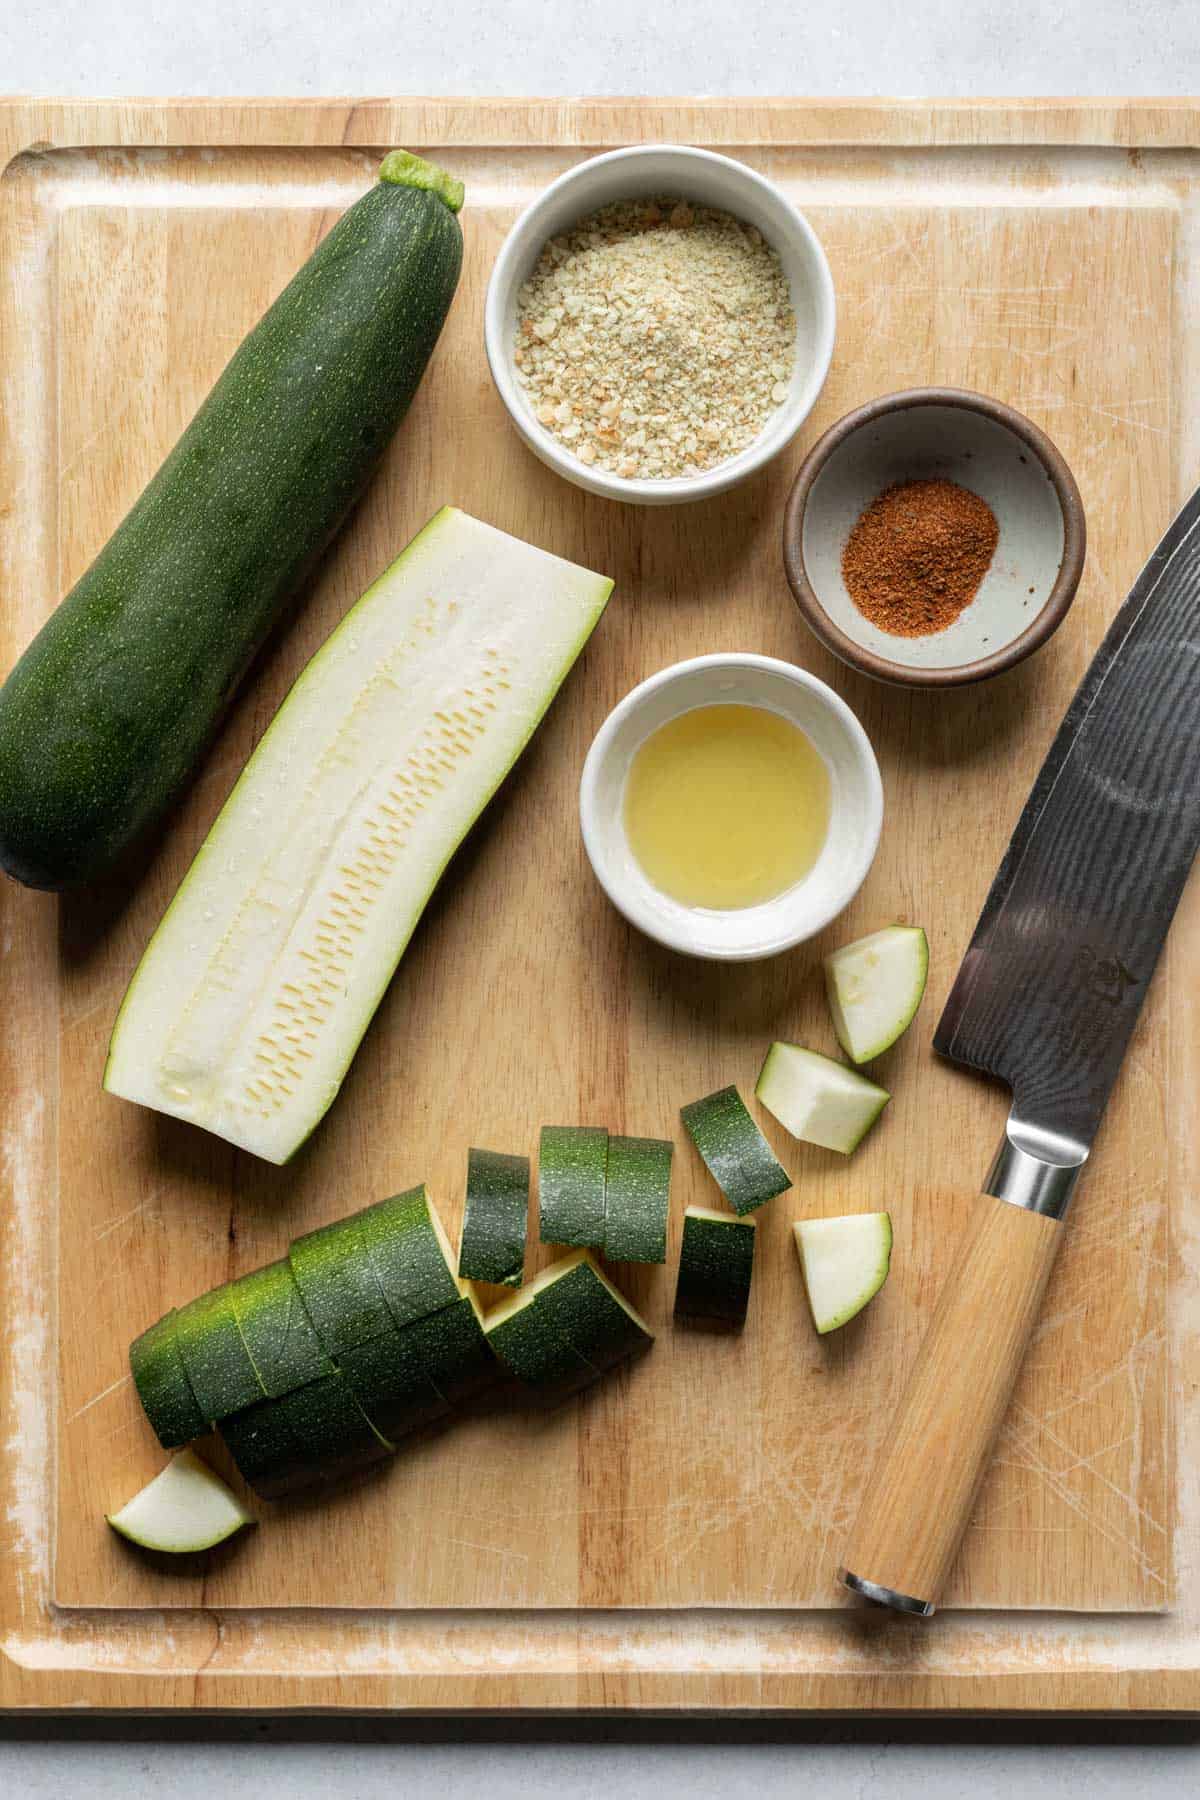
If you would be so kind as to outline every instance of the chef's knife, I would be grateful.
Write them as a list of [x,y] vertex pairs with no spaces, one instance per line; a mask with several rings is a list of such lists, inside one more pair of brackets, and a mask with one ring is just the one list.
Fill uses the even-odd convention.
[[850,1589],[907,1613],[932,1614],[957,1549],[1014,1384],[1060,1239],[1071,1192],[1085,1163],[1200,839],[1200,491],[1171,524],[1113,622],[1055,738],[1012,837],[933,1039],[943,1056],[1007,1081],[1013,1101],[1004,1137],[971,1215],[956,1260],[861,1507],[839,1575]]

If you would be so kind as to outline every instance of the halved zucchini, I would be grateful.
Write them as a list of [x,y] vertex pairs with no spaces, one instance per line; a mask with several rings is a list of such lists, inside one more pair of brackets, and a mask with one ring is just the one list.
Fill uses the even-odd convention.
[[327,1111],[433,889],[451,856],[528,741],[599,617],[613,583],[445,507],[358,602],[307,667],[252,756],[143,956],[116,1019],[104,1080],[108,1091],[202,1126],[273,1163],[287,1161]]

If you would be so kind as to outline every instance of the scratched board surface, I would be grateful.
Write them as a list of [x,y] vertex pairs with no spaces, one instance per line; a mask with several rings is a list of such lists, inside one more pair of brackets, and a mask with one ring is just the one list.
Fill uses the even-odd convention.
[[[481,342],[481,299],[495,252],[519,207],[576,152],[434,148],[468,183],[464,282],[430,373],[377,481],[296,616],[250,681],[184,805],[130,873],[78,898],[3,893],[7,992],[6,1093],[28,1095],[17,1199],[34,1191],[53,1276],[41,1324],[54,1404],[19,1416],[17,1437],[54,1470],[42,1541],[54,1603],[67,1610],[187,1608],[197,1577],[136,1555],[102,1520],[162,1464],[125,1372],[127,1341],[166,1308],[279,1255],[295,1233],[425,1179],[457,1237],[468,1144],[532,1153],[542,1122],[578,1120],[677,1140],[668,1265],[613,1271],[660,1335],[652,1354],[548,1418],[502,1396],[323,1503],[263,1508],[265,1525],[204,1567],[205,1609],[363,1609],[388,1618],[419,1609],[838,1609],[837,1555],[1003,1119],[1003,1094],[933,1058],[931,1030],[1013,821],[1075,683],[1177,497],[1179,434],[1169,406],[1183,354],[1174,310],[1178,215],[1168,187],[1132,198],[1116,152],[1074,197],[1070,157],[1057,176],[1032,160],[1007,177],[969,160],[783,148],[743,150],[801,202],[828,251],[841,309],[834,372],[800,440],[764,477],[706,506],[641,512],[586,497],[545,470],[516,441],[490,385]],[[303,662],[378,571],[445,501],[615,578],[610,609],[523,761],[446,876],[329,1117],[292,1166],[280,1170],[100,1091],[107,1032],[139,953],[246,757]],[[48,244],[27,275],[47,309],[35,389],[44,466],[21,497],[39,527],[4,622],[5,667],[137,495],[240,339],[336,215],[370,181],[374,151],[226,148],[137,155],[86,150],[25,158],[14,177]],[[739,648],[787,658],[829,681],[861,717],[881,759],[887,810],[879,858],[852,909],[815,943],[758,966],[685,961],[637,936],[609,906],[590,875],[576,829],[576,788],[586,747],[611,705],[638,680],[683,655]],[[977,689],[921,696],[884,688],[843,670],[804,632],[781,572],[781,506],[803,449],[845,409],[876,394],[927,381],[977,388],[1015,403],[1051,432],[1074,469],[1089,513],[1089,566],[1074,609],[1050,648],[1021,670]],[[976,1507],[948,1600],[956,1607],[1152,1613],[1172,1604],[1174,1479],[1167,1347],[1170,1064],[1166,983],[1160,982],[1140,1022],[995,1462]],[[773,1037],[834,1049],[818,968],[824,950],[897,917],[925,924],[931,940],[930,990],[913,1031],[876,1068],[895,1102],[853,1160],[800,1145],[759,1115],[795,1186],[762,1212],[750,1319],[738,1339],[671,1324],[681,1214],[717,1196],[678,1125],[679,1105],[731,1080],[748,1095]],[[811,1331],[790,1238],[793,1219],[880,1207],[895,1219],[893,1276],[866,1315],[826,1343]]]

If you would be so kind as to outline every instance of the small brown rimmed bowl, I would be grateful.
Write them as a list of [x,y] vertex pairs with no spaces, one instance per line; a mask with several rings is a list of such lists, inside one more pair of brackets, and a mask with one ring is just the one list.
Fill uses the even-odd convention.
[[[828,430],[809,453],[796,476],[784,517],[784,561],[798,609],[818,638],[846,664],[886,683],[924,687],[948,687],[976,682],[1010,668],[1044,644],[1065,618],[1082,576],[1086,543],[1085,514],[1076,484],[1060,451],[1037,426],[1004,402],[964,390],[926,387],[885,396],[853,410]],[[842,558],[849,532],[868,505],[887,487],[900,482],[941,477],[973,490],[989,504],[1000,526],[996,553],[974,599],[945,630],[913,638],[885,633],[865,617],[850,598],[842,576]]]

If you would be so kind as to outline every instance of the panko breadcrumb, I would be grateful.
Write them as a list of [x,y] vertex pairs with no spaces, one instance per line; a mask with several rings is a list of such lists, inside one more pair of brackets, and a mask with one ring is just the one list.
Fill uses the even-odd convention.
[[787,396],[795,362],[796,319],[778,254],[755,228],[721,211],[678,200],[638,200],[609,204],[548,241],[519,296],[514,363],[536,418],[581,462],[621,477],[661,479],[694,475],[730,459],[752,441]]

